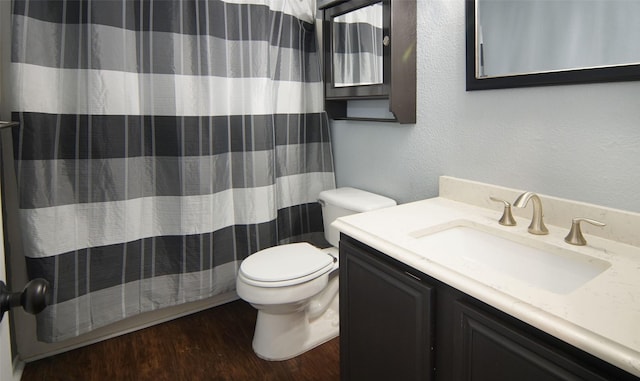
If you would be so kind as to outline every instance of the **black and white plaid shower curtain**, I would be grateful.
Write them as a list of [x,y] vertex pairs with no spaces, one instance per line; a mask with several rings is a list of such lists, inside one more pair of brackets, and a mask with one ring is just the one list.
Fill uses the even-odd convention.
[[20,222],[29,276],[47,278],[53,286],[54,304],[38,316],[38,338],[43,341],[60,341],[139,313],[232,291],[239,262],[255,251],[280,243],[314,239],[322,234],[321,210],[315,199],[321,190],[335,188],[328,122],[322,110],[322,87],[314,27],[315,5],[312,1],[290,0],[81,0],[77,1],[15,0],[13,4],[11,83],[13,119],[21,123],[13,135],[19,191]]

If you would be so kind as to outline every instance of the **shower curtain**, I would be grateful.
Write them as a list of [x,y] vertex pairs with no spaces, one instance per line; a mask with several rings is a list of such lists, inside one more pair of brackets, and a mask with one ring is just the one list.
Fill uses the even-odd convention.
[[13,4],[11,91],[13,95],[12,118],[21,124],[13,133],[19,196],[20,222],[29,278],[45,277],[53,288],[53,304],[37,317],[39,341],[60,341],[136,314],[232,291],[239,263],[250,254],[273,245],[302,240],[318,242],[322,234],[321,210],[315,198],[321,190],[335,188],[328,122],[325,114],[314,22],[316,5],[310,0],[83,0],[71,1],[15,0]]

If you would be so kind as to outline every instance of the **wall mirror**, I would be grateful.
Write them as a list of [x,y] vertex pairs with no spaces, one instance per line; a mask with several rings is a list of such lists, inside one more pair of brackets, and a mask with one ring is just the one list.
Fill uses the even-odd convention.
[[466,74],[467,90],[472,90],[579,83],[640,80],[640,23],[640,1],[620,0],[573,0],[551,1],[527,0],[466,0]]
[[[365,120],[370,121],[396,121],[402,123],[415,123],[416,97],[416,5],[414,0],[319,0],[318,5],[323,12],[323,23],[322,27],[325,95],[325,107],[330,117],[334,119]],[[392,117],[368,117],[349,115],[348,102],[359,102],[363,100],[388,100],[388,111]]]
[[332,56],[334,86],[339,87],[372,85],[378,85],[383,84],[383,10],[381,1],[334,17],[332,24],[332,43],[333,47]]

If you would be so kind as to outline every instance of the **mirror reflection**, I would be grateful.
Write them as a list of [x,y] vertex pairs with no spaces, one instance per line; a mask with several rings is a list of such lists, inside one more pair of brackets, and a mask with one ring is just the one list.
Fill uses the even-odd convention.
[[377,3],[337,16],[333,20],[333,81],[335,87],[342,87],[379,84],[383,84],[383,10],[382,3]]
[[640,1],[624,0],[558,0],[550,1],[528,0],[476,0],[476,79],[535,73],[638,64],[640,61]]

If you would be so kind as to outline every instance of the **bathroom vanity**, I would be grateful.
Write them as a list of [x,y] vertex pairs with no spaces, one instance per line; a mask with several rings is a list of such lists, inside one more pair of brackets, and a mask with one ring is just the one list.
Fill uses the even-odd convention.
[[492,307],[349,237],[343,235],[340,243],[341,311],[341,372],[344,380],[533,380],[632,380],[636,378],[591,355],[579,350]]
[[[334,224],[342,232],[340,244],[340,294],[341,374],[343,380],[593,380],[639,380],[640,370],[640,247],[608,238],[625,238],[624,226],[637,224],[637,215],[622,213],[625,223],[612,222],[610,229],[587,235],[588,246],[574,247],[563,242],[569,227],[556,226],[578,207],[582,213],[597,213],[598,217],[621,218],[620,211],[591,209],[565,200],[541,197],[546,205],[550,235],[537,237],[527,233],[531,208],[517,211],[517,226],[505,227],[497,223],[502,211],[500,207],[491,203],[478,207],[489,193],[505,199],[514,199],[518,191],[448,178],[444,182],[455,182],[455,188],[471,186],[469,203],[452,200],[460,196],[441,191],[441,197],[340,219]],[[491,256],[458,255],[455,250],[480,253],[493,244],[499,252],[503,244],[516,259],[511,266],[508,258],[499,258],[502,263],[493,266]],[[521,247],[524,253],[531,248],[534,259],[519,256],[514,250]]]

